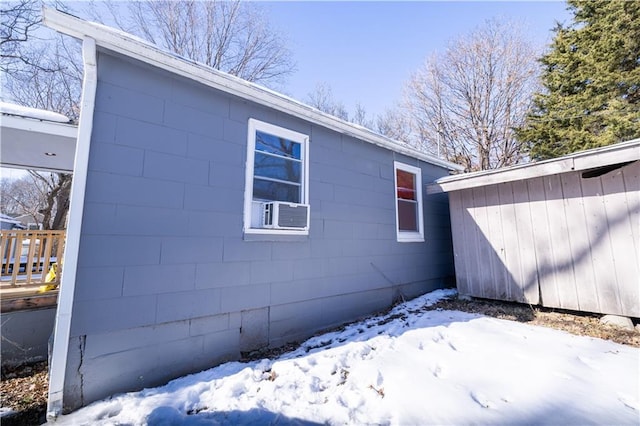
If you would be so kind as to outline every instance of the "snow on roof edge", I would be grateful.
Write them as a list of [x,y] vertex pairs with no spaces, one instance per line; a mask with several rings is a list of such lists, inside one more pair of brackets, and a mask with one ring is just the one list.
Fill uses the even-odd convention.
[[2,101],[0,101],[0,113],[7,115],[12,115],[46,121],[61,123],[70,123],[71,121],[69,118],[62,114],[46,110],[28,107],[23,106]]
[[79,18],[68,13],[45,7],[43,11],[43,20],[46,26],[67,35],[80,39],[87,37],[94,39],[97,45],[194,80],[223,91],[284,112],[342,133],[407,156],[454,171],[463,171],[462,166],[427,154],[359,125],[347,122],[273,90],[196,62],[160,48],[136,36],[114,28]]

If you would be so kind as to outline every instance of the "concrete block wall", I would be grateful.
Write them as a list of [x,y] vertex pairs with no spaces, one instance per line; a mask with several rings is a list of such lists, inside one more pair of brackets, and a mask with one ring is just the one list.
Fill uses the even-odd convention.
[[11,366],[48,360],[48,342],[54,327],[56,308],[53,306],[44,308],[4,312],[0,314],[1,357],[0,357],[2,366]]
[[[453,272],[447,196],[424,196],[425,243],[400,243],[396,242],[393,162],[397,160],[422,168],[424,184],[447,174],[447,170],[393,152],[111,53],[98,53],[98,82],[72,322],[64,402],[67,411],[114,393],[157,385],[182,374],[198,371],[239,356],[241,352],[303,339],[318,331],[387,307],[400,297],[409,298],[444,285]],[[242,223],[248,119],[253,118],[309,135],[311,225],[308,237],[294,240],[248,241],[243,238]]]

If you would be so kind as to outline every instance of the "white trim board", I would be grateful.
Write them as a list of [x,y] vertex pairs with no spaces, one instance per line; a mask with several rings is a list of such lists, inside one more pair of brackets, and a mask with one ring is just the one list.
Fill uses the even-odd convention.
[[137,37],[109,27],[80,19],[69,14],[45,7],[43,11],[44,24],[55,30],[79,39],[89,37],[95,40],[97,45],[107,49],[130,57],[244,99],[269,107],[347,135],[352,136],[381,147],[451,170],[462,171],[464,167],[426,154],[358,125],[341,120],[279,93],[165,51]]
[[0,120],[2,127],[12,128],[27,131],[37,132],[51,135],[55,135],[75,139],[77,135],[77,126],[73,124],[63,123],[50,121],[46,121],[29,117],[9,115],[2,113]]
[[632,140],[598,148],[582,151],[558,158],[492,170],[488,170],[445,177],[438,179],[435,183],[427,185],[426,190],[428,194],[447,192],[532,178],[583,170],[632,161],[640,160],[640,139]]
[[16,115],[7,115],[3,112],[0,116],[0,165],[4,167],[67,173],[72,173],[77,133],[77,126],[72,124],[50,121],[44,121],[40,119]]
[[283,137],[301,145],[302,180],[300,203],[309,205],[309,136],[295,131],[252,118],[248,120],[247,150],[245,172],[244,206],[243,219],[243,231],[244,235],[252,234],[273,235],[284,235],[307,236],[309,232],[308,228],[303,230],[268,229],[264,228],[257,228],[252,226],[252,219],[254,212],[253,186],[254,178],[254,167],[256,148],[256,132],[261,131],[279,137]]
[[[394,197],[395,209],[396,231],[396,240],[399,242],[424,242],[424,210],[423,206],[421,185],[422,179],[422,170],[417,167],[397,161],[394,161]],[[416,200],[417,205],[416,218],[418,229],[415,231],[400,231],[400,221],[398,203],[399,199],[397,194],[398,186],[397,171],[400,170],[413,174],[415,181]]]
[[74,170],[74,175],[71,189],[69,215],[64,255],[65,266],[62,273],[54,331],[54,340],[50,368],[47,413],[47,419],[52,420],[62,414],[64,389],[75,287],[83,211],[88,169],[89,156],[97,82],[96,44],[92,38],[83,38],[83,57],[84,75]]

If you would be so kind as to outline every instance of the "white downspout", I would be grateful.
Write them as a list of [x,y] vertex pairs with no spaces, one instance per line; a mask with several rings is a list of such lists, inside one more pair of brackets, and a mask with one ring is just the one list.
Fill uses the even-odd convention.
[[74,296],[83,212],[93,120],[97,80],[96,44],[94,39],[86,37],[83,40],[83,57],[84,75],[82,91],[82,97],[70,200],[70,206],[66,241],[64,253],[64,266],[62,274],[54,332],[54,340],[51,358],[47,412],[47,419],[53,421],[63,412],[63,398]]

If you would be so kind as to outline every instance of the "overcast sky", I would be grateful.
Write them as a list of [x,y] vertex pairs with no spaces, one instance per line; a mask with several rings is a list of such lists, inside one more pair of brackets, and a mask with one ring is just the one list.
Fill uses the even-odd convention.
[[556,21],[569,22],[570,15],[566,10],[566,3],[558,1],[523,2],[519,1],[471,2],[450,1],[392,2],[283,2],[262,2],[271,23],[288,36],[290,48],[297,63],[297,70],[280,90],[304,102],[318,82],[325,82],[331,86],[336,99],[341,101],[351,114],[358,102],[364,106],[370,118],[390,107],[400,98],[403,84],[433,52],[445,50],[448,41],[469,32],[490,18],[497,17],[521,22],[531,41],[542,48],[551,41]]

